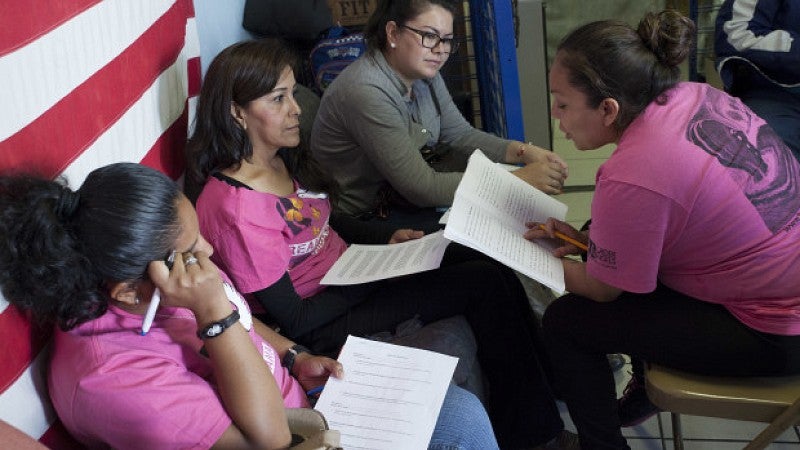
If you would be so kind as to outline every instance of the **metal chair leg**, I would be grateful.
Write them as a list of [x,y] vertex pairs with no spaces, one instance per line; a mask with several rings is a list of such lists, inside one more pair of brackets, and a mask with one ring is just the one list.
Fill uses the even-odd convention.
[[659,433],[660,438],[661,442],[662,450],[667,450],[666,445],[666,440],[664,436],[663,424],[661,414],[660,412],[656,414],[657,418]]
[[758,435],[745,447],[745,450],[759,450],[766,447],[784,431],[795,424],[800,416],[800,399],[796,399],[794,403],[778,416]]
[[673,432],[673,446],[674,450],[684,450],[682,432],[681,421],[680,414],[672,412],[671,417]]

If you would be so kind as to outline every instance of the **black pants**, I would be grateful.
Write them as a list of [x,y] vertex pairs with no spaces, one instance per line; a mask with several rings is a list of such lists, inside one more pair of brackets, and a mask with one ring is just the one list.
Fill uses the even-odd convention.
[[478,345],[478,357],[488,384],[487,409],[501,448],[507,449],[529,447],[544,443],[556,436],[563,427],[549,384],[540,364],[542,347],[535,319],[522,285],[511,270],[477,253],[460,246],[451,246],[440,269],[391,280],[355,286],[331,287],[307,300],[319,304],[349,304],[349,308],[329,322],[302,336],[293,337],[299,342],[323,354],[337,353],[348,334],[364,336],[394,328],[398,324],[417,315],[425,323],[462,314],[470,324]]
[[614,378],[606,357],[610,353],[622,353],[654,363],[698,374],[734,376],[768,376],[800,373],[800,336],[779,336],[756,331],[742,324],[722,306],[694,299],[660,286],[655,292],[648,294],[624,294],[612,302],[600,303],[575,295],[567,295],[550,304],[543,317],[544,335],[560,393],[578,430],[583,449],[609,449],[628,448],[620,430]]

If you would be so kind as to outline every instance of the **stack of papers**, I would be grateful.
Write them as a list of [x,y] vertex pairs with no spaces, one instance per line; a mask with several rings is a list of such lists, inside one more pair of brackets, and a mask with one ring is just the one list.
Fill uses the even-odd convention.
[[464,175],[457,189],[453,205],[450,210],[444,234],[446,238],[479,251],[561,293],[566,291],[562,261],[551,254],[556,244],[547,240],[533,242],[526,240],[523,236],[527,229],[525,223],[531,221],[544,222],[551,217],[564,221],[568,207],[489,160],[480,150],[476,150],[470,158]]

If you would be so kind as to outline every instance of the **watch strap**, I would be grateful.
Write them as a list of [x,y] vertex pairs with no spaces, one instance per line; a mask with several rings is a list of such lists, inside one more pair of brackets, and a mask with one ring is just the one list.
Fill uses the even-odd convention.
[[309,349],[301,345],[295,344],[289,349],[288,349],[281,362],[283,366],[287,369],[290,374],[292,374],[292,370],[295,362],[296,356],[300,353],[311,353]]
[[219,321],[213,322],[197,331],[197,336],[201,339],[210,339],[218,336],[239,321],[240,315],[238,310],[234,309],[230,315]]

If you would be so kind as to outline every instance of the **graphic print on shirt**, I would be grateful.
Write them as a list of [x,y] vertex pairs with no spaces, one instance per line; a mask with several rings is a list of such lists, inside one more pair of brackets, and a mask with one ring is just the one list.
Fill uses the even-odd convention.
[[304,217],[301,211],[303,207],[303,201],[298,198],[290,198],[280,197],[276,207],[290,229],[293,233],[295,235],[299,234],[303,229],[311,223],[311,219]]
[[327,195],[313,193],[301,189],[296,192],[297,196],[287,197],[279,197],[276,206],[278,212],[283,219],[291,233],[292,237],[288,239],[291,258],[289,265],[290,270],[310,256],[317,254],[324,247],[329,231],[328,216],[322,212],[327,204]]
[[690,122],[687,131],[687,138],[715,158],[728,169],[731,177],[740,185],[749,201],[756,209],[769,230],[775,233],[793,222],[800,209],[800,165],[789,149],[768,125],[760,124],[757,130],[757,143],[749,140],[747,133],[754,124],[754,114],[735,99],[710,88],[707,93],[711,109],[705,104],[699,109]]
[[589,243],[589,248],[587,254],[590,259],[607,268],[615,269],[617,268],[616,253],[615,251],[597,247],[594,242],[590,238]]
[[262,350],[262,357],[268,366],[271,373],[275,374],[276,356],[275,352],[267,343],[261,342]]

